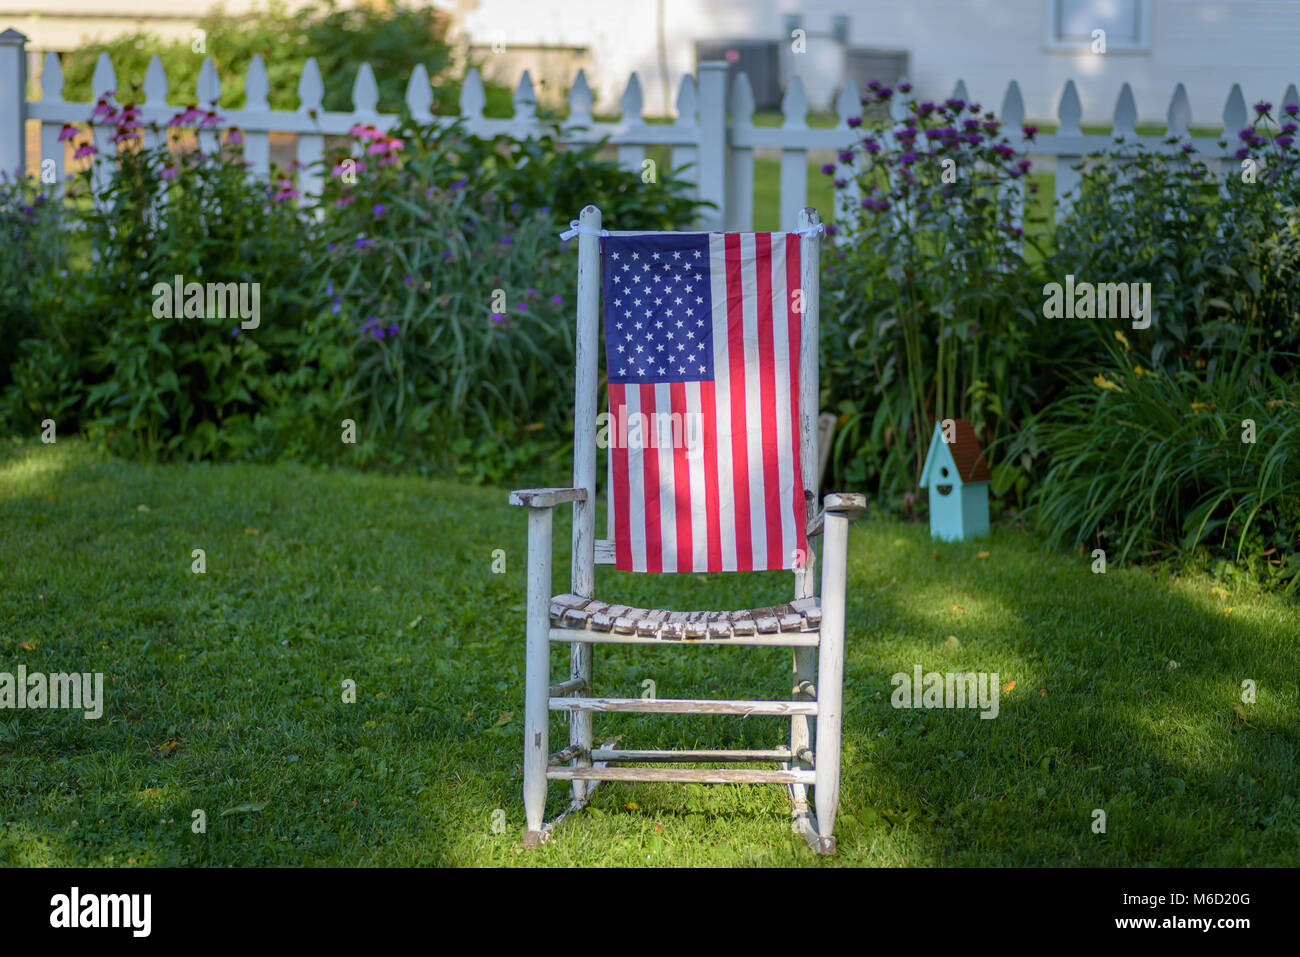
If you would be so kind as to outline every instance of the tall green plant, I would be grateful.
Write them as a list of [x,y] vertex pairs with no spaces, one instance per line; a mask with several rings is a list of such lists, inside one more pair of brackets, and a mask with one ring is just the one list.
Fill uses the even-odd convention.
[[[1029,295],[1032,271],[1022,252],[1020,184],[1030,164],[1010,147],[994,114],[954,98],[938,104],[907,99],[902,121],[870,125],[858,148],[839,155],[840,164],[859,162],[860,205],[840,212],[850,225],[827,270],[823,368],[831,406],[841,411],[841,431],[832,455],[834,472],[850,483],[872,482],[881,494],[898,495],[915,490],[933,422],[950,417],[970,417],[986,444],[1011,433],[1027,413],[1034,380],[1022,361],[1030,331],[1040,319]],[[999,462],[999,488],[1009,487],[1019,478],[1016,464]],[[886,104],[896,95],[892,89],[874,84],[866,102]]]

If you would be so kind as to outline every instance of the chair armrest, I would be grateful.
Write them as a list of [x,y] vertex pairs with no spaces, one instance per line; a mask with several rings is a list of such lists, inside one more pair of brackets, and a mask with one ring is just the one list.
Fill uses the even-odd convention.
[[825,518],[828,513],[845,515],[851,522],[867,511],[867,503],[864,495],[860,493],[828,493],[824,501],[824,507],[809,521],[806,532],[807,537],[814,537],[822,533]]
[[509,505],[531,508],[550,508],[566,502],[582,502],[587,500],[587,490],[582,488],[542,488],[540,489],[528,489],[512,491],[509,496]]
[[830,493],[825,496],[823,514],[828,513],[845,515],[851,522],[866,512],[867,502],[864,493]]

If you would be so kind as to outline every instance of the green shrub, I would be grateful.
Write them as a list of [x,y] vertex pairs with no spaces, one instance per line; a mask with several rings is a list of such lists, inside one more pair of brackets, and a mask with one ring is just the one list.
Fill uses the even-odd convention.
[[698,204],[685,196],[687,184],[670,176],[652,185],[598,155],[599,145],[563,148],[556,143],[558,130],[519,142],[502,136],[487,140],[466,135],[463,124],[418,126],[408,123],[389,133],[358,125],[351,146],[331,158],[323,204],[328,213],[320,236],[326,253],[317,267],[327,308],[312,326],[312,341],[350,346],[350,359],[340,371],[334,397],[339,414],[352,413],[373,445],[360,448],[362,455],[397,463],[416,453],[420,461],[486,480],[547,473],[572,442],[573,321],[576,257],[557,238],[559,227],[585,203],[596,203],[619,228],[671,229],[689,225]]
[[[871,125],[859,147],[867,163],[859,177],[862,207],[839,218],[859,222],[837,246],[825,270],[822,321],[824,407],[839,412],[840,424],[830,458],[833,480],[856,488],[867,484],[882,496],[896,497],[915,490],[934,421],[952,417],[970,418],[986,447],[1013,432],[1032,409],[1036,379],[1025,358],[1033,335],[1041,321],[1032,269],[1021,252],[1022,234],[1014,191],[1029,165],[1010,148],[994,115],[955,99],[938,105],[907,100],[904,119],[888,129]],[[1025,486],[1018,464],[995,461],[995,491]],[[877,87],[868,99],[886,103],[894,92]],[[848,151],[839,157],[843,164],[857,151]]]
[[[22,432],[51,416],[65,433],[79,428],[104,437],[115,451],[142,456],[293,458],[455,470],[478,480],[554,474],[572,430],[574,253],[556,235],[582,203],[597,202],[627,228],[673,228],[688,225],[697,205],[671,175],[652,185],[599,155],[600,145],[563,149],[552,131],[540,139],[483,141],[465,134],[463,124],[417,126],[407,122],[390,134],[359,125],[347,150],[326,160],[319,217],[300,208],[296,166],[261,184],[247,174],[234,129],[214,155],[184,151],[180,141],[142,150],[139,110],[101,100],[95,109],[114,129],[120,150],[95,162],[115,164],[109,185],[94,192],[89,170],[71,189],[67,213],[78,224],[76,264],[64,274],[45,267],[35,272],[32,315],[0,412]],[[261,321],[255,330],[214,311],[188,317],[154,313],[179,274],[185,283],[258,283]],[[351,418],[357,425],[357,446],[340,442],[342,421]],[[6,256],[1,267],[17,274],[23,262]]]
[[65,267],[65,247],[59,204],[50,201],[43,187],[29,179],[15,180],[0,172],[0,246],[5,251],[0,257],[0,394],[11,381],[10,369],[18,355],[19,342],[37,335],[43,317],[36,299],[36,287],[42,276],[59,274]]
[[[344,8],[332,0],[323,0],[291,10],[282,0],[275,0],[246,12],[228,13],[219,5],[200,20],[197,27],[204,31],[202,52],[196,52],[196,40],[168,40],[148,32],[135,32],[81,46],[63,57],[64,98],[73,102],[92,100],[91,80],[99,54],[108,53],[114,65],[120,92],[141,87],[151,57],[158,54],[168,77],[169,102],[179,105],[192,103],[204,56],[211,56],[222,82],[221,105],[231,110],[245,105],[244,83],[253,54],[262,54],[269,86],[268,98],[271,109],[297,110],[297,88],[306,59],[316,57],[324,85],[324,110],[351,111],[353,85],[361,62],[371,63],[378,89],[380,111],[398,113],[404,106],[407,81],[416,65],[422,63],[431,79],[438,78],[435,112],[458,112],[459,82],[447,75],[451,55],[446,41],[447,17],[432,6],[418,6],[395,0]],[[504,87],[487,86],[489,107],[509,109],[510,93]]]
[[[1055,282],[1073,273],[1079,281],[1150,282],[1153,306],[1152,328],[1131,331],[1134,345],[1154,367],[1171,371],[1189,364],[1203,364],[1226,351],[1272,351],[1277,362],[1300,350],[1300,238],[1296,206],[1300,206],[1300,152],[1294,144],[1296,108],[1283,113],[1281,127],[1271,127],[1270,104],[1260,103],[1253,124],[1239,133],[1235,159],[1252,169],[1231,169],[1221,185],[1198,158],[1190,144],[1183,144],[1181,162],[1142,147],[1122,145],[1091,157],[1056,233],[1056,250],[1047,265]],[[1063,365],[1100,358],[1086,353],[1095,339],[1092,323],[1064,324],[1054,350]]]
[[1280,376],[1271,368],[1289,357],[1239,352],[1210,361],[1204,369],[1152,370],[1143,367],[1144,356],[1131,347],[1124,333],[1114,332],[1103,348],[1109,359],[1089,382],[1079,385],[1040,416],[1029,429],[1048,466],[1032,497],[1034,518],[1056,544],[1103,547],[1112,562],[1135,558],[1188,556],[1205,547],[1231,561],[1254,562],[1261,573],[1280,580],[1300,574],[1300,383]]
[[[266,185],[254,182],[228,149],[208,157],[196,152],[173,158],[167,146],[140,150],[138,115],[129,103],[120,112],[105,104],[124,151],[116,158],[116,175],[86,203],[75,206],[94,260],[74,281],[48,273],[38,288],[37,304],[45,318],[40,338],[26,340],[8,401],[16,425],[27,426],[51,407],[61,410],[61,429],[80,427],[105,438],[116,452],[151,457],[168,453],[194,457],[237,454],[247,444],[247,421],[288,398],[282,380],[300,341],[307,312],[304,291],[309,281],[306,218],[288,206],[269,203]],[[172,296],[161,289],[173,287],[176,275],[188,283],[258,284],[261,324],[254,330],[240,328],[240,320],[226,315],[227,302],[202,302],[202,316],[169,315]],[[83,174],[82,193],[90,191],[89,171]]]

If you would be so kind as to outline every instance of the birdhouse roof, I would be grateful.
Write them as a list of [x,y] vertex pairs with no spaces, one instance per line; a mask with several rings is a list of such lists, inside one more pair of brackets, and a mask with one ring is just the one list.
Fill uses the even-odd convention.
[[991,481],[991,475],[984,453],[976,437],[974,428],[970,421],[965,419],[955,419],[954,440],[951,444],[944,441],[941,424],[936,423],[920,483],[921,487],[928,487],[930,469],[940,448],[946,449],[955,465],[961,484]]

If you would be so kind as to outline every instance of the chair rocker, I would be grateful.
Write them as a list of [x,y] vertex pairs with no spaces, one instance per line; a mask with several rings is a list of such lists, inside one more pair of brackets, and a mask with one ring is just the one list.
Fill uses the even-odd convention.
[[[782,784],[791,802],[792,828],[819,854],[834,854],[833,828],[839,799],[847,527],[867,507],[862,494],[829,494],[814,518],[818,496],[818,314],[820,219],[815,208],[801,210],[796,232],[763,234],[606,231],[598,208],[587,205],[567,237],[579,234],[574,462],[574,487],[514,491],[509,503],[528,509],[524,762],[525,846],[539,846],[568,815],[587,806],[601,781]],[[775,645],[793,648],[793,688],[789,701],[595,698],[592,659],[596,646],[612,643],[652,645]],[[718,571],[786,569],[794,572],[794,596],[788,604],[749,610],[672,611],[638,608],[595,599],[594,574],[597,563],[634,571]],[[594,712],[772,715],[791,718],[790,742],[767,750],[637,750],[594,744]],[[609,539],[596,540],[597,402],[602,290],[611,420],[658,421],[658,429],[627,428],[625,439],[611,426],[608,456]],[[552,590],[552,509],[566,502],[574,507],[570,590],[558,595]],[[572,802],[554,821],[543,823],[549,781],[571,781]],[[569,743],[552,753],[548,726],[550,711],[569,711]],[[570,675],[551,683],[550,644],[570,645]],[[776,769],[653,766],[665,763],[726,763],[776,763]],[[813,551],[807,540],[822,536],[820,595],[816,594]],[[693,447],[681,449],[686,421],[699,422]]]

